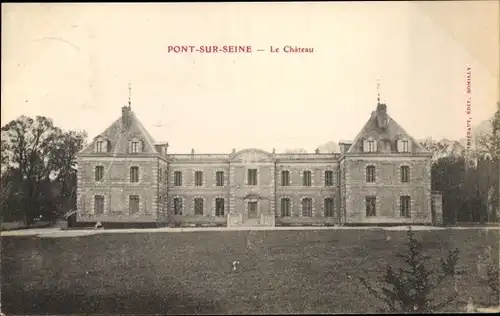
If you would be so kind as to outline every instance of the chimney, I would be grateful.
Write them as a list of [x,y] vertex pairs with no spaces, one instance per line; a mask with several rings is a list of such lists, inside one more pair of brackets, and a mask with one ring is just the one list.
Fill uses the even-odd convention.
[[129,127],[130,121],[130,116],[131,108],[128,106],[123,106],[122,108],[121,125],[122,129],[125,129]]
[[167,152],[169,151],[167,151],[169,144],[167,143],[166,142],[162,148],[162,153],[165,158],[167,156]]
[[191,154],[192,155],[196,154],[195,153],[194,147],[193,149],[192,147]]
[[377,106],[376,114],[377,118],[377,126],[382,129],[388,128],[387,127],[388,119],[387,112],[387,108],[386,104],[380,104],[380,102]]
[[234,154],[236,151],[234,147],[232,150],[232,154]]
[[320,152],[319,148],[316,148],[315,151],[316,154],[319,154]]
[[276,152],[275,148],[273,148],[272,153],[273,155],[277,153]]

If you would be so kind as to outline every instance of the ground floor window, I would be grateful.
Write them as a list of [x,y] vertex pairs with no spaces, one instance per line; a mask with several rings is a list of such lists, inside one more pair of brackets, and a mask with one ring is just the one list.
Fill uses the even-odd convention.
[[224,216],[224,199],[222,198],[216,198],[215,203],[215,210],[216,216]]
[[311,217],[312,215],[312,199],[310,198],[304,198],[302,201],[302,216],[307,217]]
[[327,217],[333,217],[334,215],[334,199],[332,198],[326,198],[324,201],[324,212],[325,212],[324,216]]
[[139,212],[139,196],[137,195],[130,195],[129,198],[129,214],[135,214]]
[[366,197],[366,216],[369,217],[376,216],[376,197],[370,196],[371,197]]
[[174,215],[182,215],[182,209],[183,205],[182,200],[181,198],[174,198],[173,203],[174,201]]
[[197,215],[203,215],[204,206],[203,199],[204,198],[195,198],[194,201],[194,214]]
[[94,205],[95,213],[96,215],[100,215],[104,213],[104,196],[100,195],[96,195],[94,198]]
[[410,218],[411,216],[410,210],[411,206],[411,200],[410,196],[401,196],[400,199],[400,215],[403,217]]
[[284,217],[289,217],[290,215],[290,199],[288,198],[282,198],[281,201],[281,216]]

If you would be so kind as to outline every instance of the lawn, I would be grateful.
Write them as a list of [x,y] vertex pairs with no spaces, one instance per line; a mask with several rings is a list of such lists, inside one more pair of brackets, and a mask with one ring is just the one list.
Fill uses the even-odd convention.
[[[2,237],[1,281],[2,285],[2,311],[7,314],[63,314],[70,313],[175,314],[210,313],[236,314],[248,313],[346,313],[377,312],[381,304],[368,294],[358,280],[359,275],[373,281],[384,269],[386,262],[397,263],[395,252],[405,250],[406,233],[401,231],[359,230],[247,231],[223,231],[211,232],[104,234],[67,238]],[[498,257],[498,231],[475,229],[415,232],[429,254],[445,255],[446,249],[458,247],[461,253],[458,269],[464,272],[456,281],[448,283],[444,291],[451,292],[455,283],[461,299],[447,310],[460,311],[471,296],[474,302],[486,304],[489,289],[483,284],[477,261],[488,245],[493,247],[494,256]],[[241,262],[233,271],[233,260]]]

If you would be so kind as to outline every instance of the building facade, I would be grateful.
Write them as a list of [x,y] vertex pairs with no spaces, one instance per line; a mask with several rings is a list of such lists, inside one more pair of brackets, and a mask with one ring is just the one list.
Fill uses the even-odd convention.
[[229,226],[323,225],[364,224],[424,224],[441,223],[441,196],[431,192],[431,154],[403,130],[388,114],[386,104],[379,104],[354,141],[340,143],[340,153],[310,153],[284,154],[255,149],[234,150],[229,154],[197,154],[194,150],[189,154],[169,154],[167,143],[157,144],[132,111],[130,105],[123,107],[121,117],[94,139],[78,156],[77,222],[154,223],[159,225],[208,224]]

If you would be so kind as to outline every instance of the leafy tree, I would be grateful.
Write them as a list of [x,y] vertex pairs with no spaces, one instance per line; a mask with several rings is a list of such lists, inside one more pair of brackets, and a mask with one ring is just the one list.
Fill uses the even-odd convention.
[[408,232],[409,243],[408,244],[408,253],[397,255],[407,264],[408,268],[394,268],[388,265],[384,276],[380,278],[380,282],[384,285],[377,289],[371,285],[361,276],[360,281],[370,293],[385,304],[385,312],[420,313],[428,313],[437,311],[454,301],[457,296],[456,292],[452,295],[439,301],[431,297],[434,290],[438,288],[447,277],[453,277],[456,273],[455,269],[459,256],[458,248],[449,252],[445,260],[441,259],[441,272],[431,270],[427,266],[430,257],[422,253],[422,244],[414,238],[414,235],[410,228]]
[[[52,120],[45,117],[38,116],[34,119],[25,116],[21,116],[2,127],[2,162],[8,162],[8,167],[12,170],[17,170],[9,176],[11,186],[12,190],[7,197],[12,199],[6,203],[22,216],[26,224],[32,223],[33,218],[43,213],[52,214],[52,209],[57,208],[53,202],[54,196],[52,187],[55,181],[66,182],[68,187],[70,184],[67,180],[73,172],[71,167],[74,167],[76,154],[83,146],[87,134],[74,132],[64,132],[53,124]],[[15,179],[11,175],[16,175]]]

